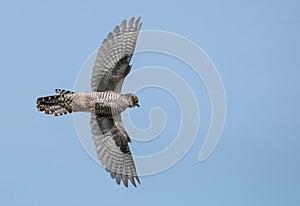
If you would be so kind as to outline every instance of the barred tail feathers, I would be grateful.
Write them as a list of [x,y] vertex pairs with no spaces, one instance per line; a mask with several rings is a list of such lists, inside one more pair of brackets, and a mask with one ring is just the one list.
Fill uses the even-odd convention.
[[61,89],[55,89],[55,93],[60,94],[74,94],[75,92],[67,90]]
[[54,116],[58,116],[67,114],[72,113],[72,109],[71,105],[72,101],[72,97],[74,92],[64,90],[60,90],[56,89],[55,92],[59,94],[57,95],[55,95],[43,97],[38,98],[36,102],[37,104],[37,110],[45,113],[46,114],[53,114]]

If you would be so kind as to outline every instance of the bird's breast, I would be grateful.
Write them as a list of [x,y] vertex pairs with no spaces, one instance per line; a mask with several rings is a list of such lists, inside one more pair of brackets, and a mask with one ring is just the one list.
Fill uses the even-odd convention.
[[101,115],[111,115],[118,114],[124,111],[128,106],[128,104],[126,104],[126,100],[122,94],[113,92],[112,91],[108,91],[106,92],[93,92],[86,98],[90,98],[92,101],[92,103],[95,108],[95,113]]

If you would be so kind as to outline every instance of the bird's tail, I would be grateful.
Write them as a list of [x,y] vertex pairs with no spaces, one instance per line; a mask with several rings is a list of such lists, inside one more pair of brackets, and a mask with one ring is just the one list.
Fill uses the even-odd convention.
[[72,109],[71,105],[72,101],[72,97],[74,93],[75,92],[59,89],[55,89],[55,93],[56,91],[57,95],[55,95],[43,97],[38,98],[36,102],[37,104],[37,110],[45,113],[46,114],[53,114],[54,116],[58,116],[70,113],[72,113]]

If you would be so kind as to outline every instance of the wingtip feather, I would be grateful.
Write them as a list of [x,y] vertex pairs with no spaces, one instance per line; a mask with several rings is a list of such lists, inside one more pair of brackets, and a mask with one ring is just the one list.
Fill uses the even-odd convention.
[[114,29],[114,31],[113,29],[114,34],[118,34],[120,30],[120,28],[118,24]]
[[116,175],[115,179],[117,184],[120,185],[121,179],[121,175],[120,174],[116,174]]
[[139,179],[138,176],[135,176],[135,178],[139,184],[141,184]]
[[137,30],[140,26],[141,15],[140,18],[139,16],[135,22],[135,27]]
[[112,32],[109,32],[108,36],[107,34],[107,40],[112,40],[114,36]]
[[129,179],[131,183],[132,183],[134,187],[137,187],[133,177],[130,177]]
[[125,18],[124,21],[123,19],[120,25],[120,29],[123,30],[126,28],[127,22]]
[[128,176],[126,175],[122,175],[122,181],[125,187],[128,187]]
[[130,28],[134,25],[134,21],[135,17],[133,17],[129,20],[128,25],[129,29]]

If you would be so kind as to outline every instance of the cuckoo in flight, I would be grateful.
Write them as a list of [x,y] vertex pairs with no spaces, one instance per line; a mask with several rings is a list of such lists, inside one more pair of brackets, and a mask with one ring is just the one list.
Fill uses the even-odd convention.
[[116,26],[113,31],[109,33],[99,48],[96,58],[91,77],[91,86],[92,92],[75,92],[59,89],[55,89],[56,95],[37,98],[37,110],[47,114],[58,116],[75,112],[89,112],[91,115],[90,123],[91,127],[91,132],[98,158],[107,171],[118,185],[122,181],[125,186],[128,187],[128,180],[136,187],[135,180],[140,183],[128,143],[132,142],[122,123],[120,114],[129,107],[139,107],[137,95],[131,94],[121,94],[122,85],[125,78],[131,69],[130,61],[133,55],[141,25],[140,18],[136,19],[133,16],[129,21],[123,20],[120,25]]

